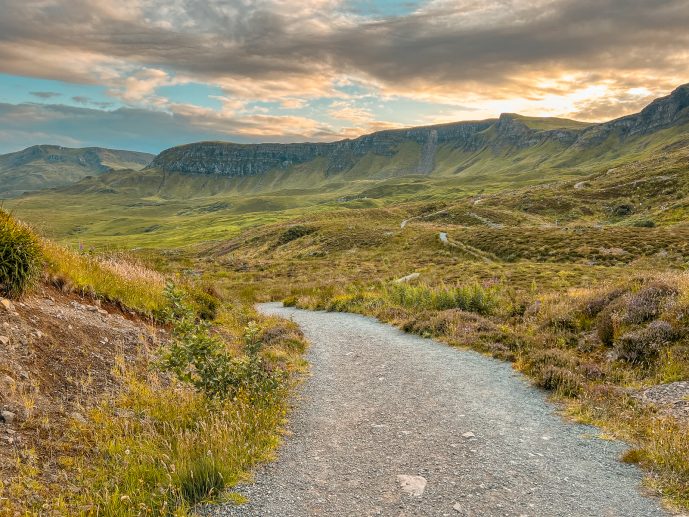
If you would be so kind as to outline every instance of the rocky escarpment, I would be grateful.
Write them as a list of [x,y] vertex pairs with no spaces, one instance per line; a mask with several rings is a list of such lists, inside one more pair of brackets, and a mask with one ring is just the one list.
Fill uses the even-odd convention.
[[403,144],[412,144],[416,154],[397,166],[395,173],[418,174],[429,174],[434,171],[438,150],[444,148],[450,152],[481,153],[485,151],[495,156],[505,156],[547,144],[553,144],[553,152],[581,149],[599,145],[613,135],[621,141],[677,124],[689,121],[689,84],[677,89],[669,96],[656,100],[641,112],[606,123],[589,125],[555,119],[529,119],[512,114],[503,114],[497,119],[382,131],[352,139],[328,143],[258,144],[238,144],[219,142],[202,142],[175,147],[161,152],[148,167],[170,172],[219,175],[229,177],[245,177],[283,170],[319,159],[318,168],[328,175],[344,172],[354,168],[366,156],[393,158],[401,152]]
[[175,147],[164,151],[153,160],[149,167],[174,172],[201,174],[218,174],[232,177],[258,175],[274,169],[286,168],[320,158],[325,158],[324,170],[329,174],[345,171],[354,166],[359,159],[370,153],[377,156],[392,157],[398,152],[399,146],[407,142],[412,142],[424,147],[427,153],[419,158],[418,170],[430,173],[431,155],[438,145],[453,143],[467,150],[477,150],[483,145],[485,139],[480,134],[494,124],[494,120],[479,122],[466,122],[436,126],[383,131],[353,139],[348,139],[330,143],[260,144],[238,144],[219,142],[202,142]]

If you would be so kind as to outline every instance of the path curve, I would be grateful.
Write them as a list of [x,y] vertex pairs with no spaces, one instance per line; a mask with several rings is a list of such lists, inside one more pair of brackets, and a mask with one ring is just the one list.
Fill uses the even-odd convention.
[[[258,469],[256,483],[240,488],[251,502],[241,507],[228,505],[211,510],[213,515],[302,517],[307,516],[598,516],[651,517],[665,515],[658,499],[642,496],[640,470],[617,461],[625,445],[596,438],[597,429],[564,421],[539,391],[505,363],[408,334],[369,318],[349,314],[313,312],[284,308],[279,304],[262,304],[261,312],[292,319],[299,324],[312,345],[308,354],[312,375],[303,385],[290,420],[291,435],[280,449],[278,461]],[[402,491],[398,475],[422,476],[427,482],[421,498]]]

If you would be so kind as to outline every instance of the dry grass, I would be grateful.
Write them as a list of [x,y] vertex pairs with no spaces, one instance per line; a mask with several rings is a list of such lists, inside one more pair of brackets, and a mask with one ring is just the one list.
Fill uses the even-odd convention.
[[119,304],[123,307],[135,310],[147,316],[157,316],[167,303],[163,294],[165,284],[163,276],[138,263],[128,260],[121,256],[100,257],[76,253],[64,247],[48,241],[43,241],[43,248],[48,264],[46,273],[50,282],[66,292],[74,292]]

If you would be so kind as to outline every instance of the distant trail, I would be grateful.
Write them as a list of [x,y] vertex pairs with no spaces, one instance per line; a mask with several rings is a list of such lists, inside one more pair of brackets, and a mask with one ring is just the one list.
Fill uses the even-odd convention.
[[[666,515],[657,499],[644,497],[640,491],[641,472],[617,459],[626,446],[618,442],[599,439],[595,428],[570,423],[557,416],[540,391],[530,385],[506,363],[407,334],[368,318],[349,314],[312,312],[283,308],[278,304],[260,305],[263,313],[291,318],[300,325],[312,344],[308,354],[312,375],[303,386],[290,422],[291,435],[280,450],[278,460],[258,471],[256,483],[240,489],[251,501],[243,507],[228,506],[206,510],[209,515],[304,517],[309,516],[602,516],[653,517]],[[424,478],[397,478],[401,475]]]

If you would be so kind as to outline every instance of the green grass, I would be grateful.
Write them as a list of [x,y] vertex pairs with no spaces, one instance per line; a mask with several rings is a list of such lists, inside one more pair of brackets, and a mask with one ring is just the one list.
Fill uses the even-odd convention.
[[39,275],[42,265],[43,255],[39,240],[32,230],[12,217],[8,212],[0,209],[0,294],[14,298],[21,296],[35,281]]

